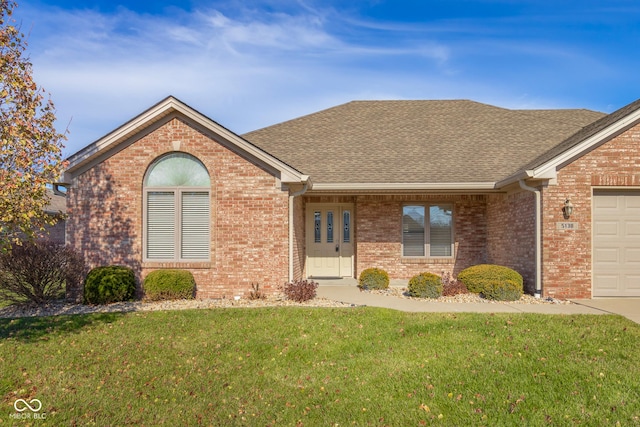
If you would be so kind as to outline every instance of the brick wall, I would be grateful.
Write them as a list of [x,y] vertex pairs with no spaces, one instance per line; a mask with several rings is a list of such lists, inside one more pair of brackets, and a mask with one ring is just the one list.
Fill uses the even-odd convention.
[[[358,196],[356,202],[356,234],[357,252],[355,276],[366,268],[375,267],[386,269],[392,279],[408,279],[421,272],[430,272],[441,275],[444,271],[454,274],[469,266],[486,262],[486,241],[487,237],[486,220],[486,196],[476,195],[417,195],[415,196]],[[455,255],[452,259],[422,258],[402,258],[402,206],[409,203],[449,203],[454,205],[453,219],[455,246]]]
[[487,195],[487,263],[507,266],[517,271],[523,276],[525,292],[533,294],[535,290],[535,195],[531,191],[518,190],[505,194]]
[[[262,290],[269,292],[286,281],[288,276],[288,192],[281,189],[274,176],[191,127],[179,119],[173,118],[73,180],[68,197],[68,242],[83,253],[90,266],[116,264],[127,265],[135,270],[139,279],[143,279],[149,272],[159,268],[183,268],[192,271],[197,282],[197,297],[228,297],[247,294],[251,289],[251,283],[259,283]],[[173,151],[186,152],[198,158],[209,171],[211,179],[211,261],[195,263],[142,263],[142,245],[143,179],[147,168],[159,156]]]
[[[551,185],[543,189],[543,229],[543,292],[545,296],[552,296],[560,298],[591,298],[592,203],[592,191],[594,187],[602,188],[613,187],[640,187],[640,126],[639,124],[581,157],[558,171],[558,185]],[[568,197],[574,206],[574,212],[569,221],[578,223],[578,230],[557,230],[557,222],[568,221],[563,218],[562,205]]]

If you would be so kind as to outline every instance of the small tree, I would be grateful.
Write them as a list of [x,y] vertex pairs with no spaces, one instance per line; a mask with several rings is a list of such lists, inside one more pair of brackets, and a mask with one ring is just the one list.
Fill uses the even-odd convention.
[[45,91],[37,86],[32,77],[32,65],[25,54],[26,44],[24,37],[12,16],[16,4],[15,0],[0,0],[0,252],[7,251],[12,242],[17,242],[22,238],[32,239],[48,224],[53,226],[58,218],[43,212],[49,201],[46,191],[46,184],[59,179],[64,168],[62,156],[63,141],[67,138],[56,131],[54,124],[56,117],[53,103],[50,98],[45,102]]
[[0,301],[7,301],[13,303],[27,302],[42,304],[64,297],[65,287],[75,289],[80,287],[85,277],[87,270],[82,256],[69,246],[65,247],[49,241],[38,241],[15,245],[12,249],[0,254]]

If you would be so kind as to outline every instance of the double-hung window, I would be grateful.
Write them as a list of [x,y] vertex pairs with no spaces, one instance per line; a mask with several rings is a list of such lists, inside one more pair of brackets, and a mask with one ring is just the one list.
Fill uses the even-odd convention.
[[453,235],[452,206],[445,204],[436,204],[426,205],[417,204],[403,206],[402,231],[402,257],[423,257],[442,258],[453,257]]
[[144,201],[145,205],[144,228],[144,260],[149,261],[208,261],[210,257],[210,182],[209,173],[201,162],[191,155],[176,152],[159,158],[150,167],[144,180]]

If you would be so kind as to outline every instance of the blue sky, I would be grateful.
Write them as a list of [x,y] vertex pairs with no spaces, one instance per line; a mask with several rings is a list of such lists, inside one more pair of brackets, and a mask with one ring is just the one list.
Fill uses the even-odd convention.
[[118,1],[20,0],[15,16],[28,36],[28,49],[37,83],[50,92],[57,109],[59,130],[69,129],[66,153],[71,154],[99,138],[167,96],[174,96],[239,134],[353,100],[374,99],[470,99],[507,108],[586,108],[610,113],[640,97],[640,3],[635,0],[620,1],[506,0],[372,0],[350,1],[344,0]]

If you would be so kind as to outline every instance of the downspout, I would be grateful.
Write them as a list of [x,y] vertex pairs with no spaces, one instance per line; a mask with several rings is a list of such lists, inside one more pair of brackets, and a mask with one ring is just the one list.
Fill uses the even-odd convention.
[[534,295],[536,299],[541,297],[542,283],[542,256],[541,250],[542,246],[541,233],[541,194],[540,190],[526,185],[524,179],[520,179],[519,182],[521,188],[527,191],[533,192],[535,195],[535,258],[536,256],[535,265],[536,275],[535,284],[535,291]]
[[290,282],[294,280],[294,217],[294,198],[303,195],[308,189],[308,182],[305,182],[302,189],[296,192],[290,194],[289,199],[289,280]]

